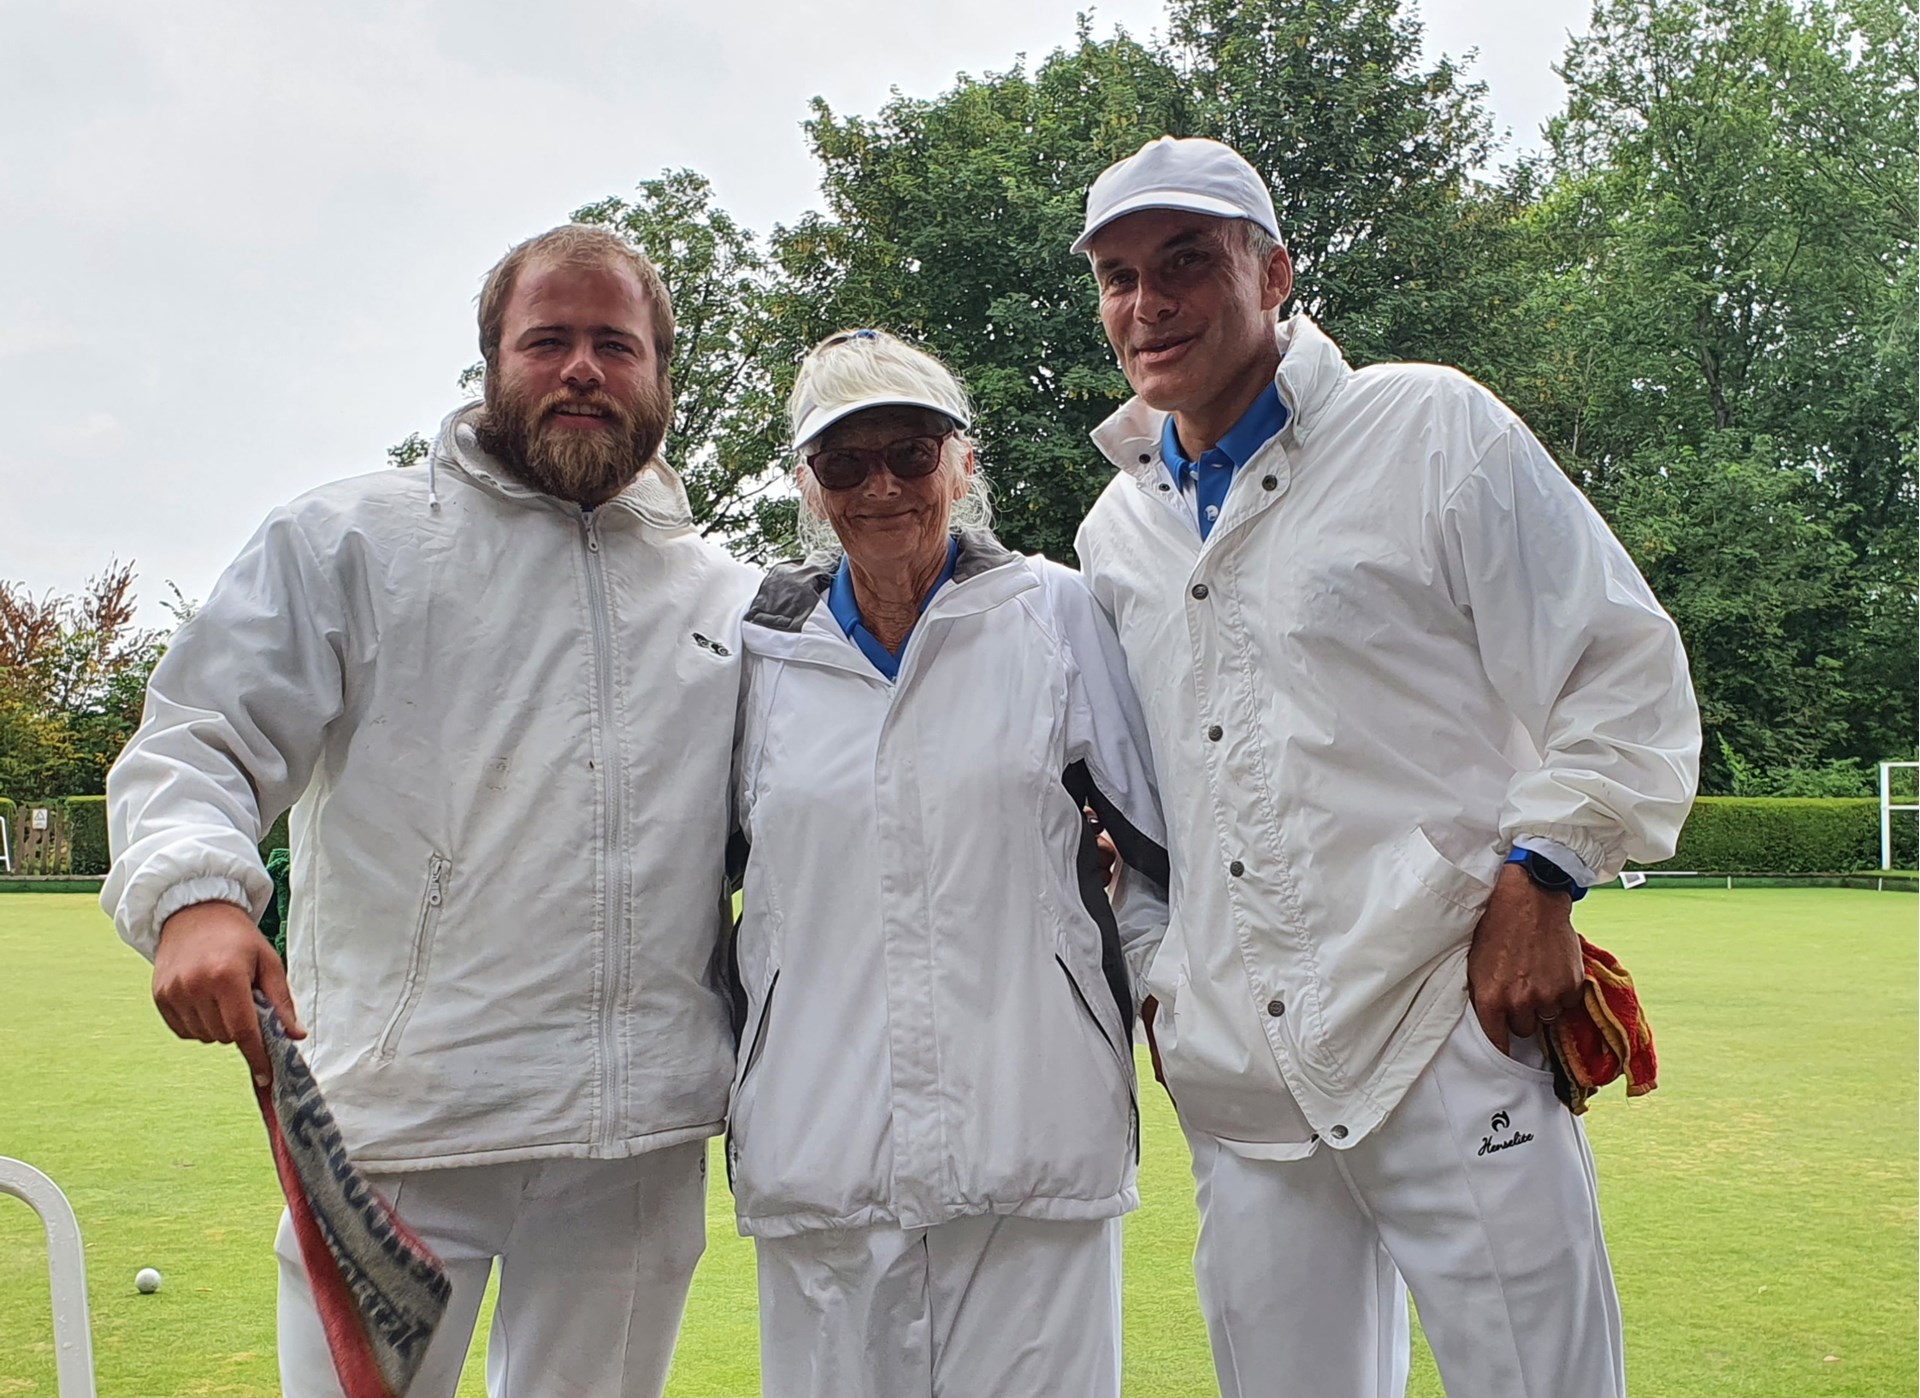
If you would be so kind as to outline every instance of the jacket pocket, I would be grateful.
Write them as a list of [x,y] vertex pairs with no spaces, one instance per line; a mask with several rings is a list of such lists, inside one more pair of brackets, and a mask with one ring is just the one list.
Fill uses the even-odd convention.
[[1102,1040],[1124,1068],[1126,1063],[1109,1030],[1100,1020],[1063,957],[1056,952],[1055,960],[1067,982],[1074,997]]
[[1415,879],[1429,891],[1457,908],[1474,913],[1483,911],[1492,892],[1492,883],[1459,866],[1438,851],[1424,831],[1416,826],[1395,849],[1395,856]]
[[1055,960],[1067,982],[1074,998],[1113,1056],[1121,1074],[1128,1098],[1129,1132],[1135,1161],[1139,1161],[1141,1144],[1139,1109],[1134,1068],[1130,1052],[1123,1050],[1108,1029],[1101,1021],[1063,956],[1056,952]]
[[399,1042],[423,995],[429,970],[433,940],[451,866],[449,860],[434,852],[427,861],[426,881],[401,998],[379,1039],[375,1057],[379,1062],[388,1063],[396,1056]]
[[734,1090],[736,1102],[764,1049],[769,1017],[780,974],[777,969],[769,981],[767,991],[762,1003]]
[[777,968],[770,979],[730,1096],[724,1153],[729,1188],[739,1195],[736,1179],[741,1154],[740,1115],[745,1086],[764,1049],[769,1017],[780,974]]

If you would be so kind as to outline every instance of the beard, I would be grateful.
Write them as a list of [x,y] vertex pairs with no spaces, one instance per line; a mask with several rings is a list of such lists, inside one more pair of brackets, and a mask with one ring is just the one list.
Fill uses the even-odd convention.
[[[590,508],[604,502],[631,483],[658,452],[671,418],[671,396],[664,375],[643,385],[626,404],[603,392],[558,391],[534,401],[514,380],[488,375],[482,414],[474,428],[480,445],[525,484],[543,493]],[[557,409],[590,407],[604,414],[605,427],[585,430],[558,426],[550,420]]]

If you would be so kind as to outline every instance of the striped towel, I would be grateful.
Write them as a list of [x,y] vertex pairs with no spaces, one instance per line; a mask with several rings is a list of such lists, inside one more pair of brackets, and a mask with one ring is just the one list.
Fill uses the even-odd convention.
[[268,1002],[256,992],[254,1002],[274,1073],[271,1085],[256,1092],[303,1259],[344,1398],[404,1398],[417,1372],[450,1298],[451,1286],[442,1263],[378,1195],[350,1159],[309,1067]]
[[1612,954],[1580,938],[1586,975],[1582,1004],[1553,1021],[1546,1037],[1559,1096],[1575,1115],[1583,1114],[1594,1091],[1624,1076],[1629,1097],[1647,1094],[1657,1087],[1657,1063],[1653,1037],[1630,976]]

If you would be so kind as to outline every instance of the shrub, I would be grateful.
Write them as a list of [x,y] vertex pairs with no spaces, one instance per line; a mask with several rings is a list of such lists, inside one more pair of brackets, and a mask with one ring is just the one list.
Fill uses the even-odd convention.
[[66,798],[63,803],[67,814],[70,843],[70,874],[77,876],[104,876],[108,871],[110,860],[105,796],[75,796]]
[[[1880,863],[1878,799],[1699,797],[1682,832],[1675,857],[1653,868],[1736,873],[1833,873],[1877,869]],[[1915,817],[1909,813],[1894,816],[1894,867],[1913,868],[1916,857]]]
[[258,845],[263,860],[269,858],[275,849],[290,849],[290,838],[288,828],[288,814],[283,812],[265,833]]

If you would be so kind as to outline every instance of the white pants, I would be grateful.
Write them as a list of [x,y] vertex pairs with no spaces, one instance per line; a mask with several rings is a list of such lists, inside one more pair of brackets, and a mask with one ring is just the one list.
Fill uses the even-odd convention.
[[[371,1177],[373,1185],[447,1265],[453,1295],[409,1398],[453,1398],[494,1260],[500,1263],[499,1287],[487,1354],[487,1388],[493,1398],[657,1398],[663,1391],[692,1273],[705,1245],[705,1142],[694,1142],[622,1160],[553,1160],[439,1169]],[[284,1213],[275,1247],[279,1260],[279,1361],[285,1398],[339,1398],[340,1392],[290,1221]]]
[[1534,1040],[1516,1040],[1511,1058],[1490,1044],[1470,1007],[1435,1059],[1384,1123],[1350,1150],[1322,1147],[1303,1160],[1269,1161],[1236,1156],[1213,1137],[1190,1132],[1201,1221],[1194,1266],[1223,1398],[1400,1398],[1406,1387],[1409,1338],[1404,1277],[1448,1393],[1455,1398],[1624,1398],[1621,1316],[1601,1229],[1593,1163],[1580,1124],[1555,1097],[1551,1075]]
[[756,1239],[760,1303],[763,1398],[1119,1398],[1121,1220],[1078,1222],[985,1216],[960,1219],[921,1230],[890,1226],[809,1232],[789,1237]]

